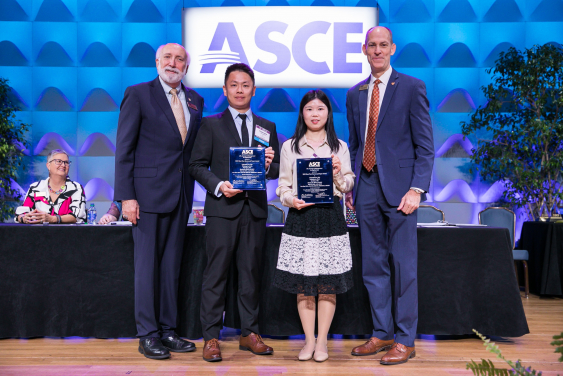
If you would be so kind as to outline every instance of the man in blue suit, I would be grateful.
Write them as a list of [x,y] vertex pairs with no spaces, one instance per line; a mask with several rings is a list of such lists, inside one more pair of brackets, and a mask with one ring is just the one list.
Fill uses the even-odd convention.
[[364,344],[353,349],[352,354],[359,356],[375,354],[388,349],[380,363],[386,365],[400,364],[415,356],[414,342],[416,334],[418,318],[416,210],[429,187],[434,159],[433,136],[425,85],[422,81],[394,70],[390,65],[390,58],[396,50],[391,31],[384,27],[374,27],[368,31],[362,50],[371,66],[371,76],[347,91],[347,118],[349,125],[349,150],[357,178],[353,194],[346,195],[346,206],[356,209],[361,234],[363,279],[369,294],[374,330],[371,339]]
[[118,123],[115,164],[115,187],[114,200],[121,201],[123,218],[133,223],[135,283],[135,315],[140,353],[151,359],[165,359],[170,357],[170,352],[189,352],[195,350],[195,345],[178,337],[176,333],[178,283],[187,219],[193,202],[194,178],[187,172],[190,156],[202,118],[203,98],[194,91],[180,83],[189,66],[189,56],[182,46],[172,43],[161,46],[156,52],[156,64],[158,75],[154,80],[129,87],[125,91]]

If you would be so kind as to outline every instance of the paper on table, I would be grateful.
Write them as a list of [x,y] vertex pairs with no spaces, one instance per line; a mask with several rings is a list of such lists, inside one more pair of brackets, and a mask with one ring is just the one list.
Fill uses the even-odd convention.
[[417,226],[428,227],[434,227],[439,226],[439,227],[451,225],[449,223],[445,222],[427,222],[425,223],[417,223]]
[[133,224],[129,221],[113,221],[108,224],[113,225],[126,226],[130,226]]
[[428,225],[426,224],[419,224],[421,225],[417,225],[417,227],[430,228],[445,228],[443,229],[450,228],[456,228],[456,226],[450,225],[445,226],[441,225],[433,224]]
[[487,225],[481,224],[468,224],[458,223],[454,225],[460,227],[487,227]]

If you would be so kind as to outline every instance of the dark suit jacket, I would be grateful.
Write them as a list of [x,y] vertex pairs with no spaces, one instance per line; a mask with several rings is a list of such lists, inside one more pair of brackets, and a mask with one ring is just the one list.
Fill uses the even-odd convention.
[[192,149],[201,123],[204,99],[193,90],[182,85],[188,105],[191,117],[185,144],[182,144],[181,137],[173,112],[158,77],[155,80],[128,87],[125,92],[119,117],[116,146],[115,167],[115,185],[114,200],[123,200],[136,199],[142,211],[157,213],[167,213],[172,211],[178,203],[182,182],[190,211],[193,198],[194,180],[187,170]]
[[[380,182],[387,202],[393,206],[398,206],[402,198],[412,186],[428,191],[433,167],[434,155],[433,135],[425,84],[420,80],[398,72],[393,69],[381,104],[376,133],[376,156]],[[356,178],[354,197],[359,181],[362,165],[367,119],[368,89],[360,90],[361,86],[368,84],[371,76],[350,89],[347,94],[347,118],[349,126],[349,147],[351,159],[351,164],[355,170]],[[427,198],[423,194],[422,201]]]
[[[216,197],[215,190],[220,181],[229,181],[229,167],[230,147],[238,147],[242,146],[240,138],[230,111],[228,107],[224,112],[203,118],[190,161],[189,171],[195,178],[207,191],[205,206],[205,215],[226,218],[234,218],[241,212],[245,198],[245,193],[240,193],[230,198],[223,195]],[[279,146],[275,124],[253,113],[253,133],[251,137],[253,147],[262,145],[253,139],[257,124],[266,129],[270,132],[270,145],[273,149],[275,154],[266,177],[270,179],[277,179],[279,175],[279,163],[280,159]],[[248,190],[248,195],[250,207],[253,215],[258,218],[267,218],[267,198],[266,191],[254,191]]]

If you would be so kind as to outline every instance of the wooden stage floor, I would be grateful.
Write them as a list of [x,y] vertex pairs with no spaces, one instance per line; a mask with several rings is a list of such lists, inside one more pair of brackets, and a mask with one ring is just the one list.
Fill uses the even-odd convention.
[[[437,339],[432,336],[424,336],[416,341],[417,356],[406,364],[395,366],[381,366],[378,361],[382,355],[363,357],[352,357],[349,351],[364,340],[340,339],[329,340],[329,360],[319,364],[313,361],[299,362],[296,357],[304,342],[300,339],[283,340],[266,338],[266,343],[275,348],[273,356],[257,356],[238,349],[238,338],[234,330],[225,330],[221,341],[223,361],[219,363],[206,363],[201,359],[202,339],[195,341],[197,348],[196,352],[184,354],[173,353],[171,359],[160,361],[146,359],[137,352],[138,341],[134,339],[115,339],[107,340],[83,338],[57,339],[46,338],[26,340],[12,339],[0,340],[0,375],[36,376],[121,375],[151,375],[164,374],[168,376],[185,375],[299,375],[314,374],[337,375],[471,375],[465,364],[472,359],[479,362],[481,358],[493,359],[493,354],[488,353],[478,338]],[[540,371],[546,376],[563,375],[563,363],[558,363],[558,356],[551,345],[552,336],[563,331],[563,299],[531,297],[523,300],[531,334],[518,338],[495,338],[506,358],[514,360],[521,359],[524,364]],[[504,363],[494,362],[499,366]]]

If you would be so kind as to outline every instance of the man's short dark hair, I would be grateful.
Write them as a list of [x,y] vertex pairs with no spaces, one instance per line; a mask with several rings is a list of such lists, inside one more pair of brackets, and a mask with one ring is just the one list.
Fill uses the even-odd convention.
[[224,84],[226,85],[228,77],[229,77],[230,73],[236,71],[240,71],[246,73],[251,77],[253,84],[254,87],[255,85],[254,71],[247,65],[243,63],[237,63],[231,65],[226,69],[225,73]]

